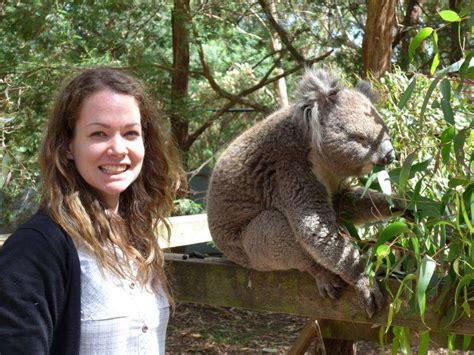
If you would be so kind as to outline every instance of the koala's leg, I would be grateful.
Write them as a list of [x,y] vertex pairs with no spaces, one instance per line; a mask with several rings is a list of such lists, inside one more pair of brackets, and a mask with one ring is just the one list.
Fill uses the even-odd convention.
[[228,258],[235,263],[245,267],[251,267],[249,260],[246,253],[243,248],[241,238],[241,233],[240,229],[231,228],[231,227],[220,224],[214,223],[209,223],[209,227],[211,231],[211,235],[213,236],[213,241],[217,248]]
[[251,268],[262,271],[277,270],[296,269],[308,272],[316,279],[319,291],[322,297],[327,296],[334,299],[338,297],[338,289],[346,285],[339,276],[329,271],[316,263],[313,258],[307,254],[296,240],[293,232],[285,216],[280,212],[276,210],[266,210],[261,213],[248,224],[242,231],[242,244],[248,259]]
[[401,200],[394,198],[395,209],[391,209],[386,197],[381,193],[372,189],[368,189],[363,195],[364,187],[353,187],[341,191],[334,196],[333,201],[333,205],[339,219],[343,219],[348,220],[355,224],[373,223],[381,220],[385,220],[393,216],[392,212],[403,211]]

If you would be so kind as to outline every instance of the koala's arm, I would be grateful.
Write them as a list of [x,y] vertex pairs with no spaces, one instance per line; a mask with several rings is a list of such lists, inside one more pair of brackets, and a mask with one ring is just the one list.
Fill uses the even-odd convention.
[[365,277],[364,272],[365,263],[361,258],[357,249],[351,241],[338,233],[337,216],[325,188],[314,176],[311,172],[307,172],[296,165],[287,169],[278,177],[279,183],[279,191],[282,208],[295,234],[296,239],[306,252],[313,257],[315,261],[329,270],[337,274],[350,285],[355,285],[360,280]]
[[315,177],[310,170],[300,165],[295,161],[277,172],[278,189],[280,208],[286,216],[298,243],[318,264],[341,277],[345,282],[354,287],[360,301],[368,316],[371,317],[377,309],[382,309],[384,302],[384,297],[376,283],[371,283],[365,272],[365,262],[352,241],[338,233],[337,216],[325,188]]
[[352,187],[341,191],[336,194],[333,199],[333,205],[337,215],[338,219],[347,220],[355,224],[373,223],[379,221],[388,219],[404,211],[402,201],[396,198],[393,198],[394,205],[392,208],[384,195],[376,190],[368,189],[364,195],[364,187]]

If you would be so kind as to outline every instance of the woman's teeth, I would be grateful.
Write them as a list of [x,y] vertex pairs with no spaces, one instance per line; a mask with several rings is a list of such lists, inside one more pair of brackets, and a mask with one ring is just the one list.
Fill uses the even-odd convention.
[[125,171],[128,169],[128,165],[104,165],[99,168],[104,172],[108,174],[120,173]]

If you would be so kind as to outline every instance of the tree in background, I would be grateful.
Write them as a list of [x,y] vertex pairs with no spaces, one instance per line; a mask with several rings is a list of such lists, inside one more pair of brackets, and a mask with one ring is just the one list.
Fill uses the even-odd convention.
[[[294,92],[295,82],[305,66],[322,63],[345,72],[352,79],[363,74],[361,42],[374,44],[375,36],[363,41],[367,17],[375,8],[372,2],[349,2],[345,0],[306,2],[264,0],[223,2],[215,0],[206,1],[176,0],[172,2],[144,2],[133,4],[123,1],[105,0],[97,3],[36,0],[32,2],[4,2],[0,4],[0,121],[2,127],[1,146],[0,203],[5,207],[19,197],[19,208],[9,208],[1,215],[8,221],[15,214],[38,186],[38,170],[35,157],[52,97],[65,76],[84,67],[106,65],[125,69],[143,79],[149,87],[172,130],[190,170],[212,161],[220,149],[244,129],[285,103],[283,88],[287,86],[289,94]],[[408,44],[426,19],[434,20],[441,2],[426,0],[418,3],[417,23],[399,21],[398,29],[414,28],[404,32],[403,42]],[[440,60],[444,66],[454,59],[450,57],[452,46],[459,46],[459,39],[454,43],[448,35],[450,27],[438,31],[449,37],[439,49]],[[414,62],[428,72],[433,47],[428,45],[415,53]],[[384,56],[386,68],[408,54],[403,51],[394,37],[392,57]],[[405,17],[412,0],[394,8],[397,18]],[[469,2],[458,0],[455,4],[462,14]]]
[[371,75],[376,78],[380,78],[385,72],[390,71],[392,58],[392,50],[393,36],[395,21],[395,14],[396,0],[388,0],[384,1],[372,0],[368,0],[367,9],[367,17],[364,37],[362,49],[362,58],[364,66],[364,77]]

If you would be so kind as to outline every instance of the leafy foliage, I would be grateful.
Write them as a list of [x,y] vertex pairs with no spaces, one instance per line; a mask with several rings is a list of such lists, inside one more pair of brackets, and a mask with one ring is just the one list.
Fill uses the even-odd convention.
[[[474,277],[474,252],[472,244],[474,221],[474,148],[472,87],[474,54],[462,35],[472,27],[469,2],[463,0],[458,11],[448,10],[439,11],[439,2],[426,0],[418,22],[402,28],[408,45],[395,47],[393,62],[404,66],[386,75],[377,85],[384,94],[381,111],[390,127],[401,165],[388,172],[397,194],[403,198],[412,218],[403,218],[360,231],[350,228],[361,248],[372,256],[367,267],[369,273],[398,279],[401,285],[392,295],[386,332],[397,313],[406,309],[426,319],[426,309],[436,295],[436,308],[443,314],[446,326],[471,313],[469,303],[472,297],[471,281]],[[173,47],[171,27],[172,4],[168,2],[133,2],[106,0],[99,2],[56,2],[36,0],[29,2],[7,2],[0,4],[0,197],[1,225],[13,228],[34,208],[40,184],[36,155],[54,95],[66,77],[85,67],[104,65],[126,69],[144,80],[166,118],[170,120],[172,115],[170,80],[173,69]],[[189,94],[179,109],[179,118],[189,122],[189,136],[198,131],[187,152],[189,169],[213,162],[218,152],[239,133],[277,107],[277,96],[273,81],[278,69],[285,73],[289,93],[294,91],[295,83],[302,68],[287,46],[277,51],[271,46],[275,32],[257,1],[213,1],[191,2]],[[278,21],[295,50],[306,59],[333,50],[324,65],[346,72],[349,81],[362,72],[361,47],[367,9],[358,3],[337,0],[331,2],[283,1],[275,2]],[[394,349],[409,349],[409,333],[407,329],[394,327]],[[179,200],[176,204],[177,214],[201,213],[201,207],[189,200]],[[205,74],[199,52],[201,46],[217,90]],[[430,332],[420,334],[420,352],[426,351]],[[375,174],[362,182],[378,187]],[[399,1],[398,16],[404,16],[405,10]],[[229,94],[246,101],[232,103]]]
[[[386,94],[383,112],[395,137],[395,146],[400,155],[401,167],[393,169],[389,174],[399,196],[403,198],[411,215],[410,219],[402,218],[386,226],[382,225],[365,233],[376,233],[376,242],[369,241],[373,257],[368,265],[369,272],[382,274],[385,280],[395,277],[401,282],[398,291],[392,295],[386,332],[397,312],[417,312],[425,319],[428,300],[443,317],[443,326],[448,327],[463,316],[469,317],[471,313],[470,303],[474,290],[471,285],[474,275],[474,251],[471,246],[474,235],[474,124],[470,82],[459,78],[468,78],[473,64],[463,62],[454,70],[440,70],[434,78],[415,73],[410,80],[405,72],[397,71],[386,75],[382,81],[382,88]],[[394,350],[408,351],[410,338],[408,329],[393,326]],[[430,332],[424,331],[421,338],[420,353],[426,353]],[[420,38],[427,38],[427,34],[436,32],[422,30],[412,41],[412,48],[418,48]],[[465,60],[470,61],[471,55],[468,50],[465,54]],[[366,241],[362,241],[362,248],[367,249]],[[456,18],[450,13],[449,20]]]

